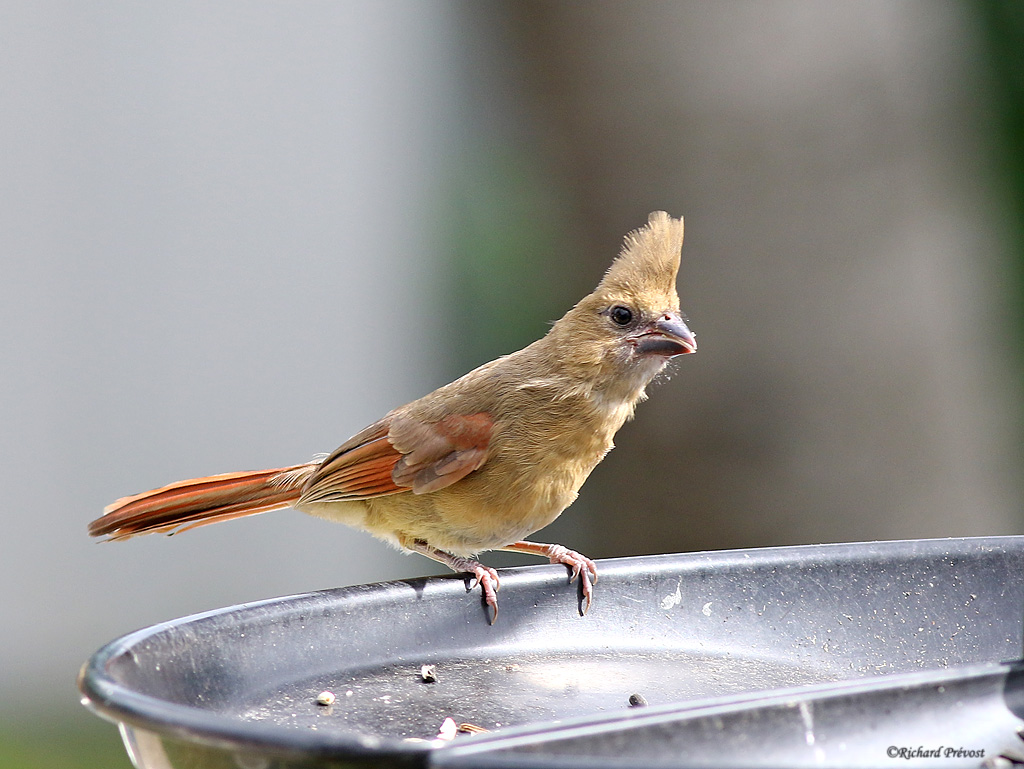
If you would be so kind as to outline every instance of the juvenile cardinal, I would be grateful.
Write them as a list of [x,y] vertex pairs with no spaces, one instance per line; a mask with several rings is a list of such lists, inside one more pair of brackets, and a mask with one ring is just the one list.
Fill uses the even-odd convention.
[[89,534],[117,540],[148,532],[173,532],[290,506],[310,514],[345,523],[462,572],[472,573],[496,619],[499,574],[474,559],[478,552],[498,549],[544,556],[571,569],[571,581],[580,578],[584,613],[590,606],[597,567],[592,560],[560,545],[528,542],[522,538],[552,522],[574,500],[585,479],[613,446],[613,436],[645,397],[645,388],[673,356],[695,352],[697,343],[682,319],[675,285],[683,236],[683,221],[655,211],[646,226],[627,235],[621,252],[595,290],[559,319],[544,337],[521,350],[483,365],[451,383],[389,413],[348,440],[325,459],[285,468],[218,475],[184,481],[114,502],[89,527]]

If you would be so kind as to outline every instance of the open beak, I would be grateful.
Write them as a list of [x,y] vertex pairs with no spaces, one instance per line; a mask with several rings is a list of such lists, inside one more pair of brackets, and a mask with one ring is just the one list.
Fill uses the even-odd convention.
[[642,354],[660,355],[670,357],[697,352],[697,345],[695,337],[677,313],[666,313],[662,317],[648,325],[640,334],[635,337],[635,343],[637,351]]

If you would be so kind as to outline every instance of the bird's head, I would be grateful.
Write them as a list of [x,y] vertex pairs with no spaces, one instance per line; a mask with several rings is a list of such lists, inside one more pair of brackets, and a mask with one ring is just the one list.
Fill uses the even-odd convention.
[[644,384],[656,375],[671,357],[696,352],[697,346],[695,336],[688,328],[680,311],[676,283],[683,238],[683,221],[660,211],[651,214],[647,225],[627,235],[621,252],[594,291],[578,303],[557,325],[566,337],[563,342],[570,347],[569,359],[581,365],[609,366],[642,379]]

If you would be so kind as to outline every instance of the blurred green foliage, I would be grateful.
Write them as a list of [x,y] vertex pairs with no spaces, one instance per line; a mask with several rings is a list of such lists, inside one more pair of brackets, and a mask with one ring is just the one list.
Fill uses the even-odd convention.
[[580,264],[566,222],[564,197],[530,152],[507,149],[479,152],[462,166],[452,185],[446,242],[450,247],[448,306],[440,312],[454,326],[446,336],[458,344],[451,362],[455,377],[489,360],[523,347],[547,333],[550,323],[562,316],[575,300],[573,265]]
[[73,708],[64,705],[55,709],[30,713],[4,712],[0,718],[0,766],[4,769],[131,769],[131,763],[124,749],[116,727],[110,723],[99,719],[80,707]]
[[989,93],[992,109],[997,121],[990,138],[994,171],[1001,188],[1001,204],[998,209],[1011,219],[1005,223],[1005,230],[1012,239],[1017,284],[1015,297],[1018,323],[1018,337],[1024,333],[1024,4],[1018,0],[982,0],[970,5],[980,22],[981,40],[988,55],[985,63],[989,80]]

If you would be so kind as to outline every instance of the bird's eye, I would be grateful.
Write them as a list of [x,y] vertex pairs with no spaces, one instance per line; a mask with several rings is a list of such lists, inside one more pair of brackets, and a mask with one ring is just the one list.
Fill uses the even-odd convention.
[[619,326],[627,326],[633,321],[633,312],[627,307],[620,305],[612,307],[609,311],[609,316],[614,323]]

